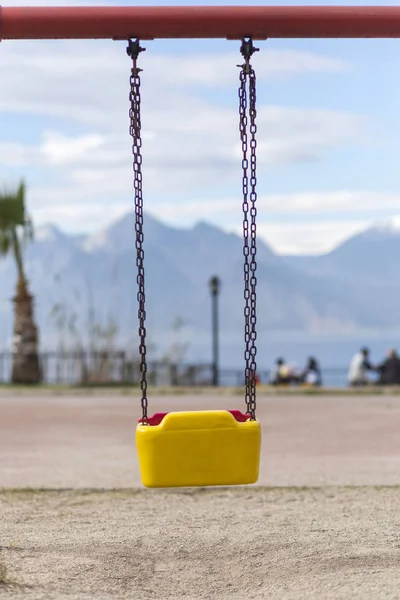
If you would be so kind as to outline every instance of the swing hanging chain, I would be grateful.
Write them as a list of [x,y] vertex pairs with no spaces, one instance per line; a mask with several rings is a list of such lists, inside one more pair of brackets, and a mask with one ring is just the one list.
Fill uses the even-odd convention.
[[143,204],[142,181],[142,161],[141,116],[140,73],[142,69],[137,68],[137,60],[140,53],[146,50],[140,46],[139,40],[128,40],[127,54],[132,58],[133,64],[130,79],[130,108],[129,112],[130,124],[130,134],[133,141],[132,145],[134,185],[135,219],[136,245],[137,257],[136,262],[137,268],[139,337],[140,341],[139,346],[142,399],[141,397],[142,417],[142,425],[148,425],[147,376],[146,335],[145,284],[143,238]]
[[256,135],[257,131],[256,120],[256,77],[255,72],[250,63],[251,56],[259,49],[254,47],[251,39],[244,39],[240,50],[245,60],[244,64],[240,65],[239,109],[240,133],[242,148],[242,161],[243,177],[242,181],[243,201],[243,220],[244,292],[245,306],[244,310],[245,324],[245,399],[247,411],[252,421],[256,419],[256,352],[256,286],[257,282],[256,273],[256,219],[257,211],[256,206],[257,194],[256,187],[257,183],[256,170]]

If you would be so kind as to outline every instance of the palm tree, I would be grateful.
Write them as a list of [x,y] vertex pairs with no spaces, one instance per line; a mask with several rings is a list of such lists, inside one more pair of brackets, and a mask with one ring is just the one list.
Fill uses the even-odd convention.
[[6,189],[0,192],[0,255],[6,256],[11,254],[14,258],[18,275],[16,295],[13,299],[14,305],[14,333],[12,383],[37,383],[41,382],[41,376],[38,353],[38,334],[33,315],[33,299],[28,290],[28,284],[25,272],[23,256],[23,248],[25,244],[33,239],[33,229],[32,222],[26,212],[25,193],[25,185],[22,181],[17,188],[13,190]]

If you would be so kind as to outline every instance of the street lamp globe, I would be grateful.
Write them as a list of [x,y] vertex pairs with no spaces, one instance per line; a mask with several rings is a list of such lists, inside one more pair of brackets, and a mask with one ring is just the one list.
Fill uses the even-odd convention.
[[217,296],[220,290],[220,280],[218,276],[212,276],[210,279],[209,284],[212,297],[213,296]]

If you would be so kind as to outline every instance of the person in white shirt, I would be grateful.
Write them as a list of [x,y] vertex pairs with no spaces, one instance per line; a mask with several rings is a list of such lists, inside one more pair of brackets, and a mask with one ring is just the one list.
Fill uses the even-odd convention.
[[368,371],[372,371],[375,370],[370,362],[369,357],[369,348],[362,348],[360,352],[353,356],[350,364],[348,376],[348,381],[350,386],[362,386],[367,385],[371,382],[368,377]]

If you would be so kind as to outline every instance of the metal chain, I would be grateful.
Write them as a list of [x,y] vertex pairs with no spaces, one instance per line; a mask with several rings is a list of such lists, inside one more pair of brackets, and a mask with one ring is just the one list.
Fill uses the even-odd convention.
[[257,194],[256,187],[257,183],[256,170],[256,149],[257,145],[256,136],[257,131],[256,120],[256,73],[250,64],[250,60],[253,53],[259,49],[254,48],[251,38],[242,42],[241,52],[246,62],[241,65],[239,94],[240,135],[242,146],[242,161],[243,177],[242,181],[243,201],[243,239],[244,269],[244,292],[245,306],[244,310],[245,324],[245,400],[247,408],[247,412],[252,420],[256,420],[256,356],[257,352],[256,345],[256,286],[257,282],[256,273],[257,266],[256,259],[256,219],[257,211],[256,206]]
[[135,219],[136,245],[137,256],[136,263],[137,267],[138,301],[139,336],[140,340],[139,347],[141,381],[140,385],[142,394],[141,402],[142,412],[142,424],[148,425],[147,377],[146,334],[145,285],[144,257],[143,242],[144,238],[143,231],[143,205],[142,182],[142,159],[141,150],[142,146],[141,131],[141,115],[140,74],[142,70],[137,67],[137,60],[140,52],[144,51],[138,40],[129,40],[127,51],[133,62],[130,79],[130,108],[129,112],[130,122],[130,134],[133,141],[132,145],[134,185]]
[[[257,182],[256,173],[256,75],[250,64],[250,59],[255,50],[251,40],[244,40],[241,49],[246,62],[241,66],[239,96],[240,131],[243,155],[242,163],[243,173],[243,220],[244,252],[245,344],[245,377],[246,383],[245,398],[248,415],[255,420],[256,400],[256,304],[256,217],[257,213],[256,204],[257,197],[256,186]],[[140,47],[139,41],[130,40],[126,51],[133,61],[130,82],[130,134],[133,141],[132,150],[133,156],[136,244],[137,256],[138,310],[140,343],[139,348],[140,355],[142,423],[148,424],[146,337],[145,285],[143,239],[143,196],[142,192],[141,119],[140,74],[141,70],[137,66],[137,58],[144,49]],[[249,157],[248,127],[250,119],[250,162]],[[247,96],[247,81],[249,85],[249,108]]]

